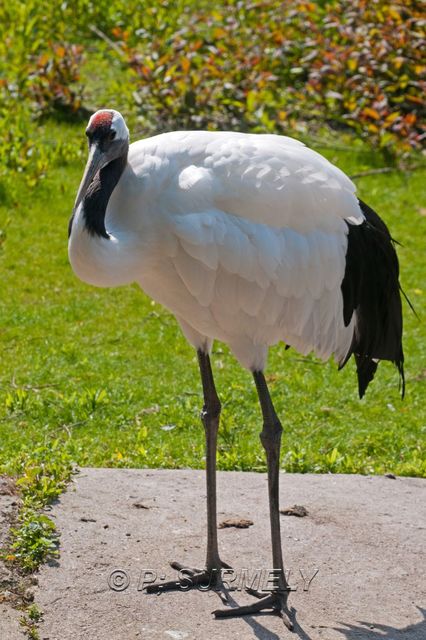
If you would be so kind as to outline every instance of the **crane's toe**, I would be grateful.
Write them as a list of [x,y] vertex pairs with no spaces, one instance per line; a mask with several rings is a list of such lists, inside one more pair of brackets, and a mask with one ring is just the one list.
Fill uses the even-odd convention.
[[244,616],[256,614],[267,614],[278,615],[282,620],[285,626],[292,632],[294,627],[287,604],[287,593],[277,592],[273,592],[267,595],[249,588],[245,591],[259,599],[250,605],[246,605],[225,609],[220,609],[213,611],[213,615],[217,618],[226,618],[240,616]]
[[[145,586],[146,593],[159,593],[176,590],[185,591],[197,587],[201,590],[206,590],[214,589],[219,591],[223,590],[222,569],[231,569],[230,565],[220,560],[218,561],[219,566],[211,569],[198,569],[184,565],[178,562],[171,562],[170,566],[178,572],[178,579],[165,582],[158,582]],[[228,601],[225,594],[221,599],[225,604]]]

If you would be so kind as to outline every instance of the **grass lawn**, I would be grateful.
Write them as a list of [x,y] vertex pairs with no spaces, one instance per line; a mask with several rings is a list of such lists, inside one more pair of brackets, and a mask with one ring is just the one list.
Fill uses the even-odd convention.
[[[202,400],[195,354],[183,338],[173,317],[134,286],[102,291],[82,284],[72,273],[67,256],[67,223],[85,160],[84,156],[70,164],[52,166],[47,178],[31,189],[18,177],[12,189],[0,193],[0,267],[1,271],[0,324],[1,371],[0,376],[0,470],[16,474],[36,450],[41,460],[64,454],[80,465],[142,467],[203,467],[203,432],[198,415]],[[407,173],[394,172],[357,178],[360,196],[380,213],[401,245],[399,249],[402,286],[416,308],[419,320],[404,303],[407,393],[404,402],[399,397],[396,369],[383,362],[363,401],[358,400],[355,368],[352,360],[340,374],[333,362],[324,364],[279,346],[271,350],[267,372],[273,397],[284,425],[282,468],[288,471],[384,473],[425,476],[424,448],[426,407],[426,350],[424,318],[426,295],[424,170]],[[217,386],[223,405],[218,464],[220,469],[265,470],[265,461],[258,436],[261,420],[254,386],[249,372],[242,370],[223,344],[216,343],[212,357]],[[313,145],[349,174],[381,165],[381,157],[349,140],[347,149]],[[39,134],[84,145],[84,126],[46,122]]]

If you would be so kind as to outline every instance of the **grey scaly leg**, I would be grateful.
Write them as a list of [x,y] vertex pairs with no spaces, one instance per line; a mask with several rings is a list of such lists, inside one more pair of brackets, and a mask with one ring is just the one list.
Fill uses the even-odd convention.
[[293,625],[288,614],[287,600],[289,590],[285,575],[282,553],[280,527],[279,502],[279,482],[280,448],[282,427],[274,408],[269,392],[265,378],[262,371],[254,371],[253,375],[263,416],[263,429],[260,435],[261,441],[266,453],[268,476],[268,487],[273,567],[277,576],[278,588],[270,594],[265,596],[261,593],[248,589],[248,592],[260,599],[251,605],[224,610],[218,610],[214,612],[216,617],[229,617],[253,614],[270,608],[272,613],[279,615],[287,627],[292,631]]
[[[197,351],[203,391],[204,401],[201,417],[205,432],[206,450],[207,517],[207,542],[206,565],[205,570],[200,570],[189,567],[177,562],[172,562],[171,566],[182,574],[182,580],[151,584],[145,588],[149,593],[180,589],[187,589],[198,584],[215,586],[220,581],[222,568],[231,568],[226,563],[222,562],[219,556],[217,535],[216,480],[216,462],[217,436],[220,417],[221,405],[215,387],[209,355],[201,350]],[[221,596],[223,601],[226,601],[226,596]]]

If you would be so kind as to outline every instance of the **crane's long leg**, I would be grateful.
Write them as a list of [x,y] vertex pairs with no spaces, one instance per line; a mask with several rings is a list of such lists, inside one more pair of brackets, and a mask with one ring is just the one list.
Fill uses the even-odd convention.
[[282,427],[273,405],[268,389],[266,381],[262,372],[254,372],[253,375],[256,385],[263,416],[263,429],[260,435],[261,441],[266,453],[268,476],[268,486],[272,550],[273,568],[279,572],[280,589],[284,589],[286,599],[288,594],[288,586],[285,578],[282,552],[280,528],[279,499],[279,479],[280,451]]
[[268,487],[273,567],[276,578],[277,588],[268,594],[247,589],[248,592],[260,599],[251,605],[238,607],[231,609],[214,611],[215,617],[231,617],[241,615],[250,615],[268,609],[273,613],[280,615],[284,623],[289,629],[294,628],[288,614],[287,602],[289,589],[285,575],[282,553],[280,527],[279,502],[279,480],[280,450],[282,427],[273,405],[264,375],[262,371],[254,371],[253,375],[263,416],[263,429],[260,435],[261,441],[266,453],[268,477]]
[[220,569],[222,565],[220,560],[218,551],[217,530],[216,485],[216,464],[217,436],[220,418],[221,406],[219,398],[216,391],[210,362],[209,355],[200,350],[197,352],[203,389],[204,401],[204,405],[201,413],[201,417],[205,431],[206,445],[206,477],[207,499],[207,543],[206,566],[208,571]]
[[206,564],[204,571],[187,567],[177,562],[172,562],[171,566],[179,572],[183,579],[178,581],[174,581],[153,584],[146,587],[148,593],[170,590],[187,589],[198,584],[214,585],[221,579],[221,568],[231,568],[220,559],[218,550],[216,500],[216,464],[217,436],[220,418],[221,406],[214,382],[209,355],[201,350],[197,351],[203,391],[204,401],[201,417],[205,432],[206,454],[207,519],[207,541]]

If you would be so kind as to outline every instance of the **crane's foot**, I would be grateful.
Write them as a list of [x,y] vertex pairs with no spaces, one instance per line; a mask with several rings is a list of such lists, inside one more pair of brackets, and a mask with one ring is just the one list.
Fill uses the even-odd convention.
[[221,599],[226,605],[228,601],[222,581],[222,569],[231,569],[230,565],[219,560],[219,567],[212,568],[211,570],[204,569],[202,570],[186,566],[177,562],[171,562],[170,566],[178,572],[178,580],[174,580],[165,582],[159,582],[145,586],[146,592],[159,594],[168,591],[173,591],[177,590],[184,591],[197,587],[201,590],[208,590],[213,589],[218,592]]
[[287,604],[288,592],[272,592],[266,595],[253,589],[247,588],[246,592],[256,597],[259,600],[250,605],[242,606],[226,609],[220,609],[213,611],[213,615],[217,618],[225,618],[250,615],[261,613],[276,615],[280,617],[287,628],[292,632],[294,627]]

